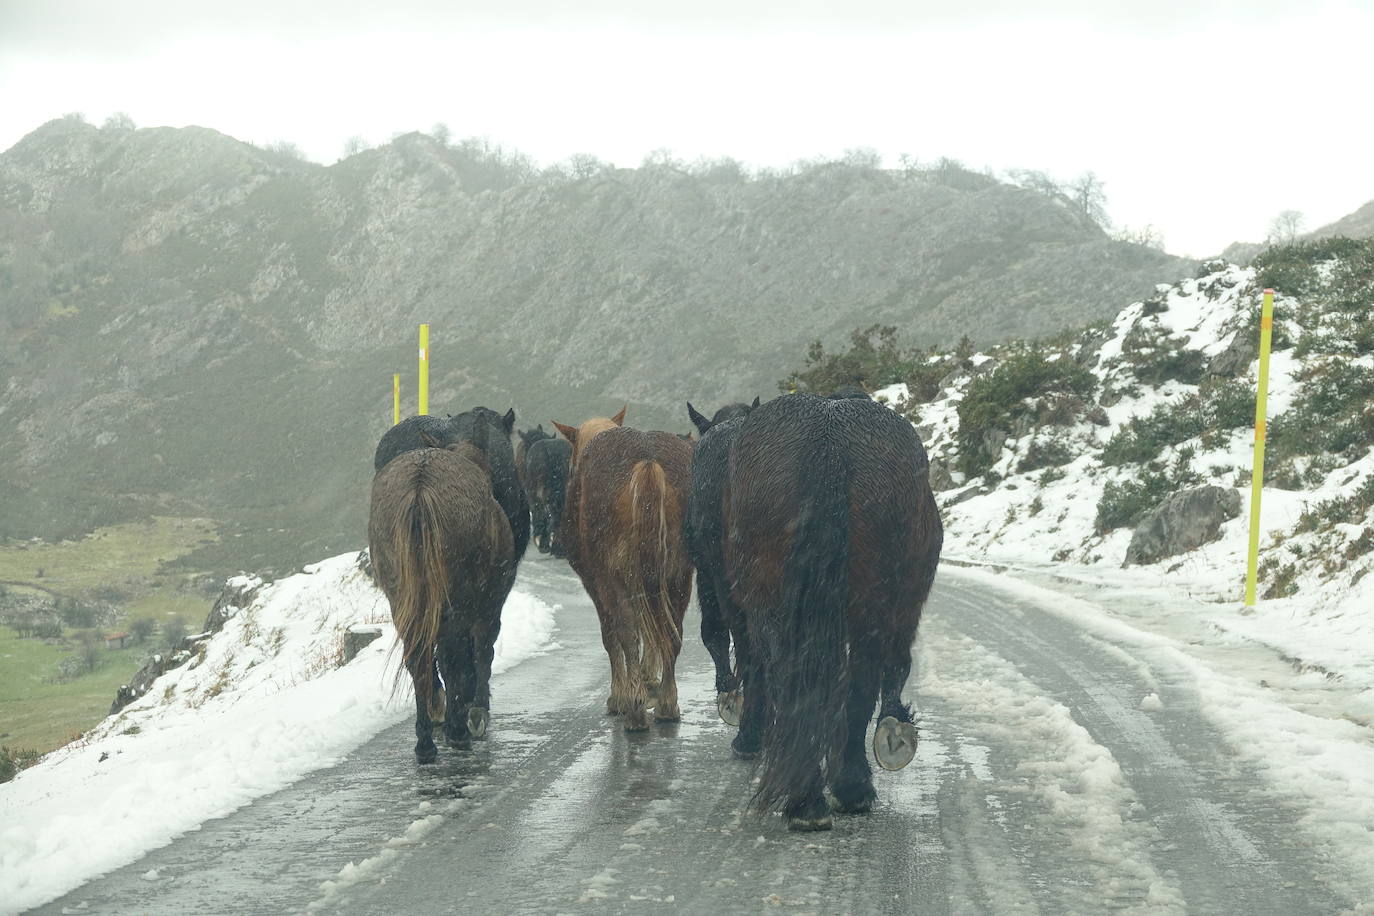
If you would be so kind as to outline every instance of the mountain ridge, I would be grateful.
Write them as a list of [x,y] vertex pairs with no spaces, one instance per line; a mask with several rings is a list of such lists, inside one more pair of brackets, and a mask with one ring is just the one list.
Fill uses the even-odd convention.
[[[431,403],[436,411],[516,406],[520,424],[572,419],[631,403],[630,423],[685,429],[681,403],[767,395],[817,337],[832,343],[856,327],[888,322],[920,345],[1044,336],[1106,317],[1160,283],[1191,273],[1194,263],[1109,238],[1099,227],[1048,197],[948,165],[913,174],[844,163],[817,164],[794,174],[747,178],[726,169],[696,173],[667,164],[592,171],[584,177],[539,175],[498,152],[412,133],[325,167],[252,146],[206,128],[119,130],[57,120],[0,154],[0,465],[7,511],[0,536],[54,536],[158,509],[290,530],[290,546],[316,556],[359,527],[370,451],[390,419],[390,373],[403,371],[405,404],[412,404],[415,324],[432,324]],[[84,488],[82,501],[66,497],[74,480]]]

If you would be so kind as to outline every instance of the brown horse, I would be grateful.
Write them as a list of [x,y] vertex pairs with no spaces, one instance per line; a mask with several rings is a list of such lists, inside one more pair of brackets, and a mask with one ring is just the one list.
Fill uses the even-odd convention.
[[732,602],[744,619],[749,638],[743,714],[734,749],[744,757],[763,749],[764,769],[754,803],[762,809],[781,808],[793,829],[829,829],[832,816],[822,791],[828,784],[838,811],[855,813],[869,810],[876,797],[864,745],[866,728],[881,697],[880,721],[874,739],[875,758],[888,770],[903,767],[915,753],[916,733],[910,708],[901,700],[922,608],[934,579],[942,541],[942,526],[929,482],[927,455],[911,423],[868,399],[833,400],[800,394],[779,398],[752,411],[741,423],[730,451],[725,502],[724,557]]
[[645,432],[622,426],[624,409],[615,418],[590,420],[578,428],[555,424],[574,446],[563,523],[569,559],[596,607],[611,668],[611,684],[607,713],[624,715],[628,732],[649,728],[648,708],[652,707],[657,721],[677,721],[680,717],[675,676],[676,661],[682,645],[682,622],[690,597],[693,571],[683,539],[682,527],[690,481],[691,446],[670,432]]
[[[427,437],[430,447],[403,452],[385,465],[374,478],[369,525],[369,546],[376,577],[390,604],[405,667],[413,681],[416,704],[416,759],[423,764],[438,757],[432,734],[435,721],[442,717],[447,743],[461,747],[471,736],[484,737],[489,721],[491,669],[502,607],[515,579],[516,561],[510,524],[493,494],[492,477],[482,443],[456,442],[437,449],[434,437]],[[436,662],[444,687],[435,683]]]

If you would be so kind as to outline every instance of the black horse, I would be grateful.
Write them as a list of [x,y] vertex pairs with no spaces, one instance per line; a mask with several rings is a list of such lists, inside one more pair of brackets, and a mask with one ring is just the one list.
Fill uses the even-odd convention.
[[517,564],[524,555],[530,538],[530,516],[528,498],[518,478],[513,448],[510,439],[515,420],[514,409],[509,410],[503,415],[480,405],[447,420],[449,441],[485,442],[484,448],[490,468],[494,496],[509,520],[514,542],[514,558]]
[[[756,397],[752,404],[735,403],[721,407],[709,421],[688,402],[687,406],[689,417],[702,437],[695,445],[689,505],[684,528],[689,555],[698,572],[697,593],[702,616],[701,635],[714,663],[718,711],[727,724],[738,725],[742,700],[739,659],[748,653],[748,637],[737,612],[730,603],[725,571],[722,538],[722,505],[730,448],[745,416],[760,404]],[[732,667],[730,655],[732,640],[735,648],[736,664]],[[736,753],[743,753],[737,744]]]
[[916,733],[910,709],[901,699],[922,608],[933,582],[942,542],[942,525],[928,479],[928,459],[913,426],[885,407],[866,399],[830,399],[801,393],[776,399],[749,414],[742,422],[730,452],[725,494],[724,555],[731,601],[743,617],[751,647],[742,676],[747,687],[737,747],[747,751],[762,745],[765,766],[753,803],[762,810],[781,808],[793,829],[829,829],[832,817],[822,790],[828,785],[839,812],[867,812],[876,798],[864,745],[865,730],[881,698],[873,753],[884,768],[901,768],[915,755]]
[[560,523],[563,515],[572,447],[565,439],[538,439],[526,451],[524,478],[531,511],[532,532],[535,545],[542,552],[558,557],[566,555]]
[[379,471],[389,462],[402,452],[428,447],[422,439],[422,434],[427,434],[431,440],[442,443],[442,447],[456,441],[449,426],[450,418],[444,418],[428,415],[418,415],[408,417],[390,428],[381,438],[374,454],[374,471]]
[[543,440],[557,438],[552,434],[544,431],[541,423],[533,429],[521,430],[517,431],[518,441],[515,446],[515,459],[517,475],[528,493],[529,485],[526,475],[526,458],[529,448],[535,443]]

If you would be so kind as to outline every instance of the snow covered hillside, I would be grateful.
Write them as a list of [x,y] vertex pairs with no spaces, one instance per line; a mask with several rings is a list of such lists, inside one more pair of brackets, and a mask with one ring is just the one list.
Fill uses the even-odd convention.
[[[1291,658],[1366,691],[1362,722],[1374,722],[1374,583],[1367,575],[1374,563],[1374,252],[1374,242],[1330,241],[1277,252],[1248,269],[1213,261],[1198,274],[1122,310],[1111,324],[1037,347],[1011,346],[957,361],[930,403],[909,404],[904,384],[878,392],[914,420],[928,447],[946,523],[946,556],[1137,592],[1155,590],[1205,614],[1214,627],[1272,646]],[[1260,560],[1260,600],[1254,612],[1242,607],[1248,529],[1259,303],[1265,285],[1277,287]],[[1123,568],[1135,529],[1172,493],[1211,485],[1232,511],[1215,516],[1201,546]]]
[[[409,682],[393,691],[397,659],[387,603],[360,564],[362,556],[352,552],[306,568],[303,573],[269,584],[247,576],[231,580],[225,593],[243,596],[244,606],[223,608],[224,628],[197,646],[189,661],[163,674],[142,697],[0,788],[0,912],[13,912],[44,903],[101,873],[131,861],[209,819],[222,816],[315,770],[336,762],[385,727],[414,714]],[[551,645],[555,609],[521,591],[513,591],[504,609],[493,672],[497,675]],[[376,624],[382,635],[344,664],[344,633],[357,624]]]

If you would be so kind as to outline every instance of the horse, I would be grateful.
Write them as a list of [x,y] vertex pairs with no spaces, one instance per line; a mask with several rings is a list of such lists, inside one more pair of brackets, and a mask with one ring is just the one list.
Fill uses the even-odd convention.
[[560,522],[563,514],[572,449],[570,444],[562,437],[538,440],[530,446],[525,457],[525,484],[531,510],[533,540],[540,551],[558,557],[565,553]]
[[736,747],[747,752],[763,747],[763,773],[752,803],[759,810],[782,809],[791,830],[824,830],[833,826],[823,790],[827,785],[840,813],[868,812],[876,798],[863,741],[876,702],[880,707],[873,754],[883,768],[900,769],[914,757],[917,735],[910,708],[900,698],[911,668],[911,649],[938,562],[944,532],[931,488],[927,455],[912,425],[887,408],[865,398],[831,399],[796,393],[767,403],[744,418],[730,451],[725,495],[724,556],[731,600],[744,619],[751,647],[743,677],[747,688]]
[[[722,549],[722,505],[730,447],[745,416],[760,404],[757,396],[751,404],[736,403],[721,407],[709,421],[688,402],[687,407],[689,417],[701,436],[693,454],[691,487],[684,531],[689,554],[697,573],[697,592],[701,615],[701,637],[714,663],[718,713],[727,724],[738,726],[742,700],[739,657],[747,653],[748,637],[736,610],[730,603]],[[732,667],[730,657],[733,641],[737,663]]]
[[406,418],[390,428],[381,438],[374,454],[374,472],[379,471],[391,460],[403,452],[426,447],[421,434],[427,434],[434,440],[446,445],[455,440],[449,427],[449,418],[441,418],[429,415],[415,415]]
[[[434,722],[441,719],[448,744],[463,747],[470,737],[485,737],[489,724],[491,668],[502,608],[515,580],[514,540],[507,517],[494,495],[483,424],[472,441],[457,441],[440,448],[441,439],[422,431],[425,448],[405,450],[387,463],[374,477],[368,531],[370,555],[377,580],[389,602],[403,656],[403,664],[413,683],[416,703],[416,760],[425,765],[438,757],[433,738]],[[436,683],[436,665],[444,685]]]
[[485,407],[478,406],[448,419],[445,443],[459,441],[477,442],[480,438],[490,468],[494,495],[507,517],[514,540],[514,560],[517,564],[524,556],[530,537],[530,516],[528,500],[525,491],[518,478],[514,454],[510,440],[515,420],[514,409],[509,410],[503,415]]
[[539,441],[557,439],[557,437],[544,431],[540,423],[533,429],[517,431],[518,441],[515,447],[515,460],[517,477],[528,492],[529,484],[526,478],[526,458],[529,447]]
[[650,727],[648,708],[653,707],[655,721],[666,722],[681,719],[674,670],[682,642],[682,622],[690,597],[693,571],[681,533],[690,478],[691,446],[671,433],[622,427],[624,409],[616,418],[590,420],[578,428],[555,424],[574,448],[563,520],[570,561],[596,607],[611,670],[611,685],[606,712],[623,715],[626,731],[641,731]]

